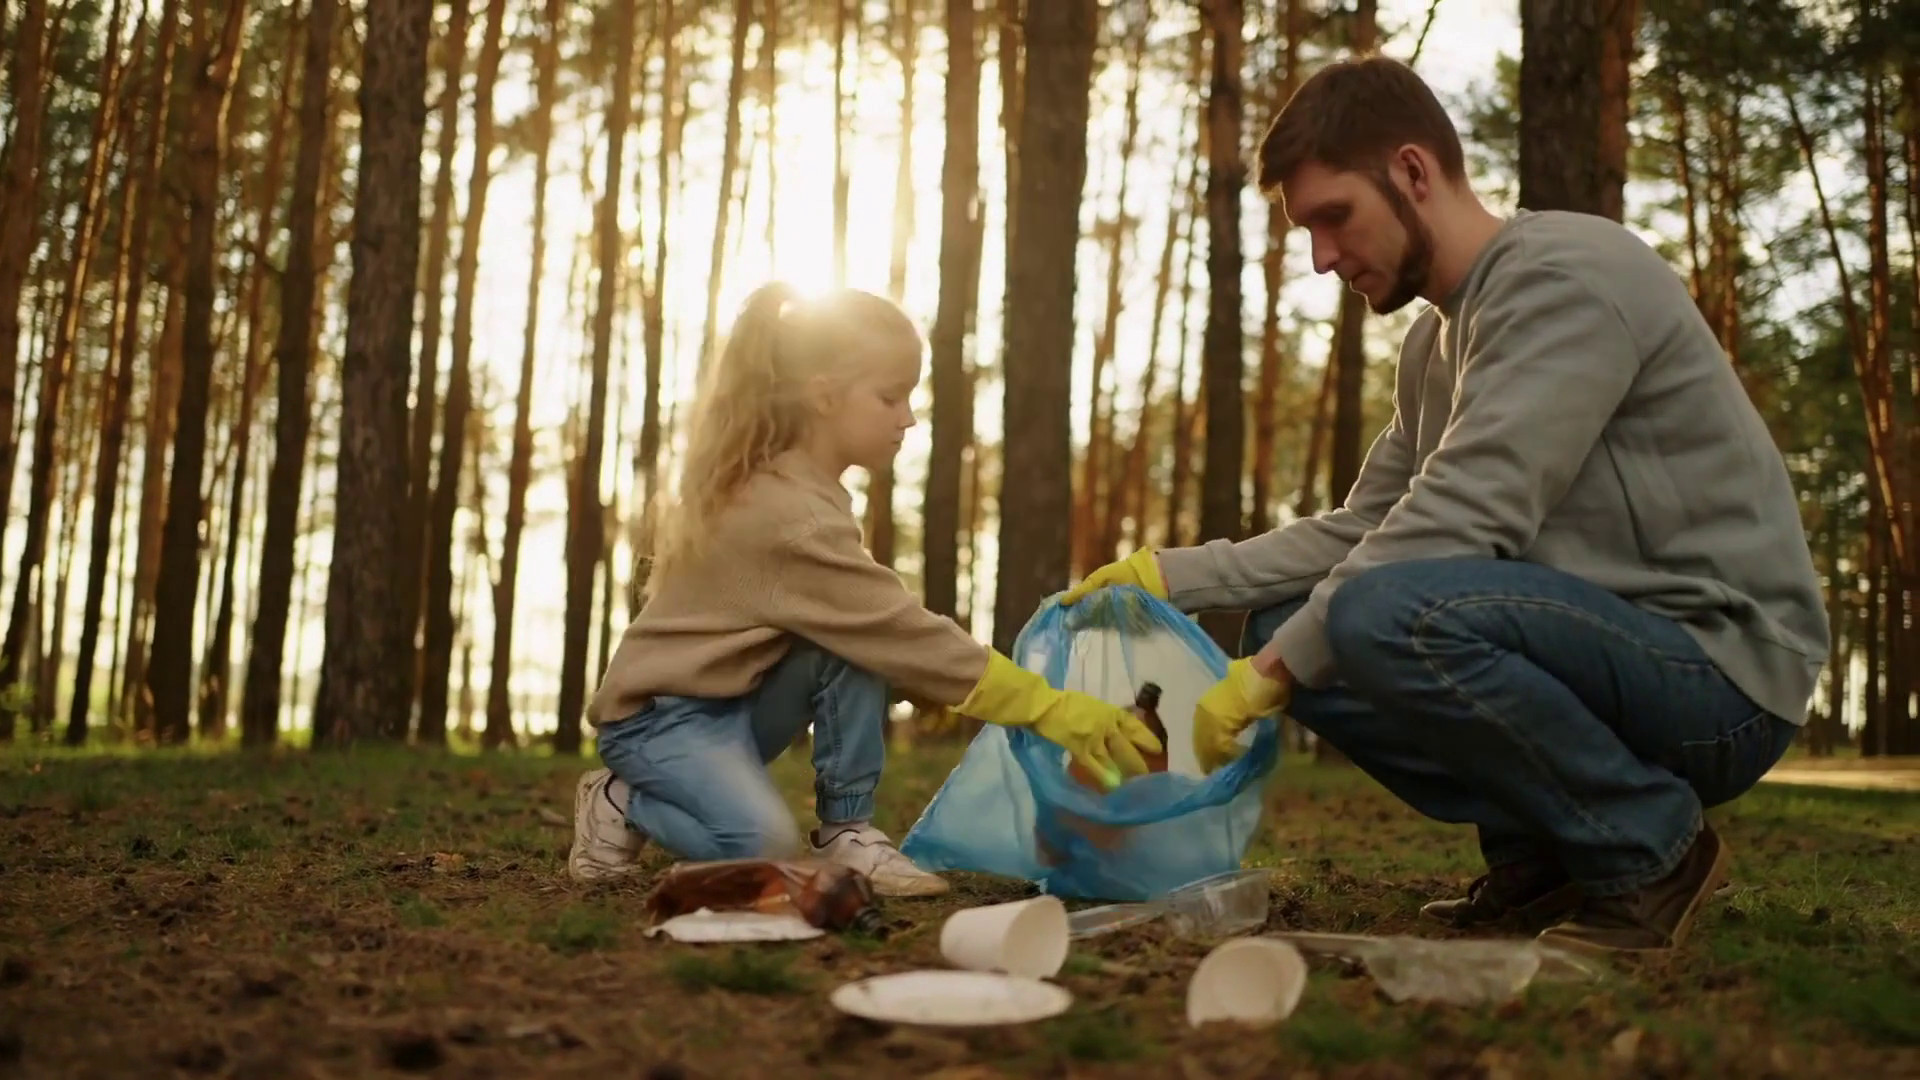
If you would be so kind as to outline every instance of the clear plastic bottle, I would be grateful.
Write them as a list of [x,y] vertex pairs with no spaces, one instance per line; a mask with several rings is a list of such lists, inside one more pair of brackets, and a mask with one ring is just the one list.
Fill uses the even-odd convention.
[[797,914],[814,926],[833,931],[850,930],[872,934],[882,923],[869,879],[858,871],[819,859],[798,858],[794,859],[742,859],[678,864],[666,873],[649,896],[645,908],[655,923],[704,908],[714,911],[741,910]]

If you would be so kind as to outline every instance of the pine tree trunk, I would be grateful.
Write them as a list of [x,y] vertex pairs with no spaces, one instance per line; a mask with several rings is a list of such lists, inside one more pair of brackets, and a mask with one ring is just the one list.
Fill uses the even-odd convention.
[[[596,234],[597,292],[592,334],[592,372],[583,445],[574,467],[570,495],[563,656],[554,747],[556,753],[579,754],[581,744],[581,722],[585,704],[586,670],[595,572],[601,561],[605,534],[600,497],[614,309],[618,302],[621,237],[618,211],[632,81],[636,0],[616,0],[614,14],[615,63],[607,113],[608,153]],[[735,79],[730,90],[729,131],[737,141],[739,74],[744,48],[744,27],[735,28]],[[723,182],[720,199],[724,208],[730,187]],[[737,10],[744,16],[748,2],[742,0]],[[727,147],[730,160],[738,144]]]
[[[5,528],[11,517],[11,491],[19,441],[10,435],[16,425],[21,298],[34,247],[38,221],[42,160],[40,141],[43,116],[41,59],[47,36],[47,0],[25,0],[11,46],[11,115],[15,120],[0,174],[0,203],[9,209],[0,219],[0,548],[4,547]],[[0,716],[0,738],[10,737],[12,720]]]
[[[441,44],[444,61],[436,147],[437,161],[431,220],[426,234],[421,291],[420,350],[410,434],[410,511],[403,526],[403,550],[417,551],[417,587],[406,593],[408,639],[411,646],[428,612],[433,563],[431,533],[435,502],[433,441],[438,415],[437,394],[446,264],[451,244],[455,161],[459,147],[459,116],[469,32],[471,0],[449,0],[449,26]],[[423,644],[418,657],[423,719],[426,712],[427,651]],[[463,216],[462,237],[478,231],[479,223]]]
[[[1279,388],[1287,381],[1286,360],[1282,355],[1279,304],[1285,281],[1285,255],[1290,226],[1282,202],[1272,199],[1267,207],[1266,248],[1262,261],[1264,292],[1258,389],[1255,402],[1250,533],[1259,536],[1274,527],[1277,500],[1274,490],[1276,464]],[[1281,0],[1284,40],[1281,59],[1281,84],[1270,106],[1274,114],[1296,93],[1300,80],[1300,50],[1305,34],[1306,0]]]
[[1603,206],[1602,124],[1603,40],[1608,34],[1601,5],[1619,0],[1521,0],[1520,11],[1522,42],[1520,73],[1519,205],[1528,209],[1600,213]]
[[1102,323],[1095,335],[1090,383],[1088,432],[1080,482],[1075,493],[1072,574],[1081,576],[1102,560],[1104,491],[1115,436],[1108,371],[1116,351],[1122,294],[1121,289],[1127,237],[1132,228],[1127,202],[1132,160],[1139,127],[1139,86],[1146,30],[1145,19],[1138,19],[1130,34],[1128,81],[1123,100],[1123,117],[1115,216],[1107,236],[1107,270]]
[[[425,627],[418,741],[424,745],[444,746],[455,627],[452,612],[453,533],[472,396],[471,360],[475,296],[480,246],[491,175],[491,156],[495,138],[493,118],[495,85],[503,49],[506,0],[488,0],[487,17],[475,86],[473,154],[456,271],[456,294],[449,376],[437,478],[428,521]],[[403,730],[390,733],[404,739]]]
[[[903,77],[900,150],[897,161],[889,270],[889,295],[897,304],[905,301],[908,258],[913,238],[915,210],[912,169],[914,110],[914,84],[918,37],[914,14],[915,0],[895,0],[891,7],[898,35],[897,46]],[[894,463],[890,460],[871,472],[867,500],[867,542],[872,555],[880,564],[892,567],[895,561],[896,529],[894,513],[895,485]]]
[[389,0],[370,0],[363,58],[361,145],[352,242],[353,272],[348,291],[336,520],[327,594],[325,644],[313,726],[315,747],[345,746],[357,737],[394,729],[411,704],[409,671],[393,659],[410,654],[401,590],[414,587],[408,558],[397,557],[391,524],[408,513],[406,396],[411,380],[411,343],[419,267],[421,151],[424,139],[426,60],[432,6]]
[[1343,290],[1338,313],[1339,322],[1334,337],[1333,355],[1335,370],[1328,495],[1330,505],[1343,505],[1357,477],[1363,458],[1364,434],[1362,424],[1367,317],[1368,311],[1364,297],[1350,290]]
[[[100,632],[110,544],[118,531],[112,526],[119,489],[133,381],[158,170],[164,146],[164,92],[178,28],[178,0],[167,0],[162,13],[151,79],[144,94],[148,124],[136,126],[141,138],[137,145],[129,140],[127,179],[123,187],[114,279],[118,315],[111,381],[103,386],[100,452],[95,471],[87,590],[83,605],[81,633],[66,743],[80,746],[86,739],[93,674]],[[137,29],[124,71],[138,59],[145,24]],[[134,109],[128,108],[121,119],[131,129]],[[122,534],[120,547],[122,563],[129,543]],[[117,715],[110,690],[108,720]],[[126,588],[116,588],[116,598],[123,598]]]
[[1615,221],[1623,221],[1625,210],[1624,189],[1628,174],[1628,161],[1631,139],[1628,126],[1632,94],[1631,69],[1637,53],[1636,40],[1642,0],[1601,0],[1598,22],[1602,41],[1599,72],[1598,201],[1597,212]]
[[[1023,162],[1009,216],[1019,230],[1019,258],[1008,260],[1004,360],[1004,443],[1000,509],[1000,537],[993,639],[1002,652],[1009,650],[1019,629],[1046,596],[1067,584],[1072,503],[1070,429],[1071,357],[1074,339],[1074,303],[1079,212],[1087,168],[1087,133],[1092,65],[1099,20],[1095,0],[1053,0],[1030,7],[1023,24],[1028,60],[1021,114],[1020,154]],[[1019,482],[1009,482],[1016,462]]]
[[[117,46],[103,49],[99,75],[100,93],[94,115],[89,149],[80,178],[79,209],[61,289],[59,307],[41,374],[29,476],[28,521],[4,644],[0,646],[0,690],[23,680],[25,648],[36,597],[43,606],[48,600],[44,570],[50,520],[59,491],[60,461],[60,420],[72,371],[84,296],[103,221],[107,169],[112,155],[108,143],[117,126],[119,52],[117,47],[124,13],[124,0],[117,0],[110,17],[109,40]],[[22,117],[16,126],[15,147],[9,147],[9,175],[14,171],[12,159],[16,152],[37,151],[22,130],[37,127],[39,119]],[[0,381],[10,388],[14,374],[6,370],[13,355],[11,343],[0,341]],[[12,737],[13,718],[0,706],[0,742]],[[17,305],[18,297],[5,297],[6,280],[0,281],[0,306]],[[16,72],[38,67],[37,61],[16,60]],[[21,202],[31,216],[34,198]],[[9,253],[0,247],[0,264],[5,264]],[[18,319],[10,313],[0,320]],[[8,273],[0,266],[0,279]]]
[[306,18],[297,151],[288,214],[288,252],[280,283],[279,322],[274,351],[277,398],[273,460],[267,483],[265,525],[261,547],[257,612],[251,632],[242,704],[242,743],[249,747],[271,747],[277,736],[281,699],[282,668],[295,566],[295,547],[311,421],[311,341],[316,329],[317,243],[324,225],[318,203],[329,134],[327,99],[332,74],[331,51],[338,0],[313,0]]
[[[679,117],[674,107],[679,45],[674,0],[659,0],[659,34],[663,43],[662,74],[659,93],[660,147],[657,157],[657,202],[653,284],[644,301],[643,330],[646,372],[640,436],[636,445],[634,467],[641,489],[641,502],[631,520],[630,544],[635,556],[627,595],[629,620],[637,616],[645,597],[658,492],[662,441],[660,410],[665,352],[664,335],[665,295],[669,287],[667,264],[673,183],[673,166],[678,154]],[[768,0],[766,34],[773,35],[777,0]],[[774,137],[770,125],[768,138],[771,156]]]
[[294,62],[284,60],[275,119],[266,151],[256,231],[247,287],[245,344],[240,367],[243,381],[235,434],[234,463],[217,613],[211,639],[201,671],[199,726],[200,738],[217,740],[223,736],[230,702],[231,639],[234,616],[234,583],[241,526],[246,511],[246,491],[254,418],[254,403],[266,372],[261,349],[265,260],[276,222],[288,121],[291,111]]
[[[184,248],[180,235],[181,215],[176,214],[167,220],[168,249],[164,308],[149,375],[143,437],[141,503],[135,573],[133,614],[127,626],[128,661],[123,682],[131,728],[149,738],[153,730],[152,699],[146,688],[147,650],[151,635],[164,522],[167,509],[167,461],[175,427],[182,384],[182,348]],[[165,194],[168,184],[163,177],[156,194]],[[178,211],[170,199],[167,211]]]
[[977,239],[984,209],[979,190],[979,124],[980,65],[976,49],[975,0],[946,0],[947,56],[944,147],[941,183],[942,222],[937,309],[930,337],[932,406],[929,463],[924,497],[922,586],[927,608],[937,613],[957,618],[962,485],[965,451],[972,439],[973,403],[967,372],[966,345],[974,314],[971,298],[977,290],[980,260]]
[[1192,440],[1194,403],[1187,395],[1187,360],[1191,340],[1190,327],[1195,269],[1197,223],[1203,213],[1199,192],[1200,162],[1205,160],[1206,126],[1203,115],[1199,123],[1201,150],[1194,157],[1184,201],[1189,214],[1183,264],[1173,392],[1172,429],[1170,434],[1171,464],[1165,545],[1181,547],[1187,534],[1186,509],[1192,484],[1193,462]]
[[215,294],[215,230],[225,126],[245,20],[246,0],[228,0],[218,40],[212,35],[213,0],[200,16],[209,23],[196,27],[193,102],[187,155],[188,235],[183,321],[181,398],[173,445],[166,521],[163,531],[147,687],[153,699],[156,739],[163,744],[184,744],[191,735],[193,623],[198,592],[207,418],[215,346],[212,323]]
[[[508,501],[495,595],[495,612],[483,748],[490,750],[512,743],[511,673],[518,569],[531,467],[531,399],[536,376],[535,364],[542,281],[546,257],[546,201],[552,133],[552,118],[559,62],[558,44],[565,17],[565,0],[546,0],[541,42],[536,66],[537,96],[532,130],[535,158],[531,254],[526,324],[520,368],[508,479]],[[656,390],[650,381],[649,404]],[[674,46],[668,37],[669,56]],[[662,286],[656,283],[655,298]]]
[[718,303],[724,267],[724,246],[726,241],[740,138],[740,111],[744,80],[746,40],[751,21],[752,0],[735,0],[731,43],[731,60],[722,155],[716,201],[716,218],[706,282],[707,298],[702,341],[698,356],[703,369],[711,354],[718,334]]
[[1242,73],[1242,0],[1212,0],[1209,9],[1213,42],[1211,83],[1208,101],[1209,161],[1207,192],[1209,237],[1208,254],[1209,306],[1202,350],[1206,422],[1205,469],[1202,485],[1201,539],[1238,539],[1245,531],[1240,483],[1244,474],[1244,427],[1242,297],[1241,289],[1240,198],[1246,179],[1245,159],[1240,149],[1243,106]]

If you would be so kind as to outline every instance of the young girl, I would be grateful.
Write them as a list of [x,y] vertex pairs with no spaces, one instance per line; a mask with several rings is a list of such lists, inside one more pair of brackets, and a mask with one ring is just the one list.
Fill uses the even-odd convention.
[[[579,779],[569,874],[579,882],[625,874],[647,838],[685,859],[704,860],[808,853],[863,871],[881,896],[945,893],[946,881],[916,868],[870,820],[884,757],[889,684],[913,699],[996,724],[1027,726],[1109,781],[1147,770],[1140,751],[1159,752],[1161,744],[1130,711],[1085,695],[1058,691],[925,607],[866,551],[841,476],[851,466],[873,469],[893,459],[914,419],[908,399],[920,379],[923,339],[902,311],[885,299],[848,288],[805,301],[777,283],[754,292],[738,317],[723,353],[704,375],[675,500],[662,512],[644,608],[623,636],[589,708],[604,767]],[[818,826],[805,840],[764,767],[812,723]]]

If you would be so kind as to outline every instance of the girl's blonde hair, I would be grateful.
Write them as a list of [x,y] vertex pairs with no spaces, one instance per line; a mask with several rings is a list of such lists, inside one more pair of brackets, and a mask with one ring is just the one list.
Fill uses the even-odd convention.
[[843,287],[817,297],[803,298],[786,284],[775,282],[760,287],[748,297],[734,322],[723,352],[702,374],[676,490],[661,493],[646,592],[651,596],[657,576],[708,537],[713,520],[747,481],[777,455],[794,446],[806,430],[811,395],[822,379],[837,383],[856,377],[881,358],[899,355],[903,346],[917,357],[923,343],[918,330],[898,306],[881,296]]

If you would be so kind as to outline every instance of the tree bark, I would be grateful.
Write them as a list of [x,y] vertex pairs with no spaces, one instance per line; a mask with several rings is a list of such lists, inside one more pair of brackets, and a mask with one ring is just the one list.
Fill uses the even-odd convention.
[[[608,380],[622,246],[618,212],[633,67],[635,0],[615,0],[613,32],[616,52],[607,118],[608,150],[597,228],[597,290],[592,341],[592,371],[583,447],[576,461],[570,500],[563,655],[554,752],[577,755],[581,747],[580,726],[585,703],[586,671],[595,572],[602,559],[605,534],[600,482],[604,453]],[[738,77],[729,106],[729,128],[738,139]],[[743,31],[735,29],[736,77],[743,54]],[[722,203],[729,188],[722,184]],[[740,10],[743,15],[748,4],[742,0]]]
[[[214,239],[225,128],[246,13],[246,0],[227,0],[217,41],[210,26],[196,29],[196,63],[187,169],[189,207],[182,351],[182,379],[178,421],[175,426],[166,520],[163,530],[152,648],[146,680],[154,706],[156,739],[163,744],[185,744],[191,733],[193,624],[199,583],[200,529],[204,509],[202,487],[210,388],[215,346],[212,323],[216,284]],[[211,20],[214,0],[210,0],[202,17]]]
[[[47,38],[47,0],[25,0],[11,48],[11,113],[16,123],[7,144],[0,180],[0,203],[9,209],[0,219],[0,548],[4,547],[5,529],[11,518],[11,491],[19,441],[12,435],[16,422],[21,298],[34,247],[38,221],[42,158],[40,143],[43,114],[41,59]],[[12,720],[0,718],[0,738],[7,737]]]
[[[1286,360],[1282,355],[1279,304],[1285,281],[1285,255],[1290,225],[1280,200],[1270,200],[1266,217],[1266,248],[1262,261],[1264,293],[1258,390],[1255,398],[1250,534],[1259,535],[1273,529],[1276,500],[1274,492],[1278,427],[1278,390],[1286,378]],[[1280,0],[1284,40],[1281,49],[1281,84],[1269,110],[1275,114],[1296,92],[1300,79],[1299,51],[1305,34],[1306,0]]]
[[[118,44],[125,4],[117,0],[110,17],[109,47],[103,48],[98,76],[101,89],[94,115],[89,147],[80,178],[78,219],[73,227],[69,261],[64,269],[58,310],[41,370],[29,481],[28,521],[4,644],[0,646],[0,689],[10,688],[24,676],[23,662],[30,626],[37,627],[36,598],[43,607],[48,601],[43,567],[54,504],[59,495],[60,420],[71,375],[85,291],[102,227],[111,134],[117,129],[119,58]],[[12,737],[13,720],[8,710],[0,706],[0,742]],[[0,381],[11,387],[13,375],[6,370],[13,352],[0,353]],[[20,148],[9,148],[9,173],[13,172],[12,154],[29,149],[27,137],[16,133]],[[37,126],[40,119],[21,116],[16,130]],[[0,296],[0,305],[12,309],[19,299]],[[32,197],[23,201],[27,216],[34,214]],[[16,60],[16,71],[39,64]],[[0,263],[6,262],[7,252],[0,248]],[[0,265],[0,280],[8,272]]]
[[[432,215],[426,236],[421,291],[420,351],[410,433],[410,511],[403,526],[403,551],[417,551],[417,582],[401,601],[407,606],[408,643],[411,647],[426,615],[433,563],[431,525],[434,513],[433,442],[437,419],[438,369],[442,334],[445,269],[451,243],[453,202],[455,197],[454,166],[459,146],[459,115],[469,30],[471,0],[449,0],[449,24],[441,45],[444,56]],[[427,662],[424,646],[418,655],[423,716]],[[461,224],[463,239],[480,228],[468,213]]]
[[280,284],[279,322],[274,351],[277,396],[274,455],[267,483],[265,524],[261,548],[257,612],[252,627],[242,701],[242,743],[248,747],[270,747],[277,737],[284,651],[295,565],[295,547],[311,422],[310,371],[312,364],[311,343],[316,327],[317,243],[323,225],[319,204],[323,165],[329,138],[328,97],[332,74],[331,51],[338,0],[313,0],[305,22],[299,134],[288,213],[288,250]]
[[[536,349],[542,278],[546,259],[546,203],[560,39],[566,8],[565,0],[546,0],[539,56],[536,62],[537,97],[532,129],[535,158],[531,262],[527,307],[528,312],[521,359],[508,478],[508,500],[495,595],[495,612],[483,749],[492,750],[513,741],[511,683],[517,578],[531,468],[531,399],[536,376]],[[655,297],[664,286],[656,278]],[[664,17],[671,21],[670,0]],[[650,381],[650,399],[656,385]]]
[[266,369],[261,357],[262,315],[266,255],[276,222],[288,120],[291,110],[294,57],[284,59],[276,116],[266,152],[261,189],[261,197],[246,295],[246,334],[241,366],[243,384],[236,428],[233,471],[217,615],[201,673],[199,726],[202,739],[217,739],[223,736],[228,709],[231,666],[231,637],[234,614],[234,581],[249,467],[254,405]]
[[1243,0],[1212,0],[1209,9],[1213,44],[1207,121],[1209,128],[1209,170],[1207,187],[1209,307],[1202,348],[1206,425],[1205,464],[1202,484],[1201,539],[1239,539],[1245,530],[1240,482],[1244,474],[1244,421],[1240,198],[1246,182],[1246,162],[1240,150],[1243,106],[1242,69]]
[[1080,206],[1087,167],[1087,131],[1092,65],[1097,32],[1097,8],[1093,0],[1061,0],[1031,6],[1024,21],[1028,68],[1021,108],[1021,167],[1009,219],[1018,222],[1020,258],[1008,260],[1004,374],[1005,464],[1019,463],[1019,483],[1009,483],[1010,470],[1003,470],[993,642],[1004,652],[1010,649],[1018,629],[1048,594],[1066,585],[1070,552],[1068,530],[1072,506],[1070,428],[1071,357],[1074,339],[1075,262]]
[[[68,746],[81,746],[87,737],[93,670],[96,661],[110,551],[116,532],[113,526],[133,383],[134,355],[138,345],[139,311],[143,298],[154,184],[164,136],[160,129],[149,123],[134,140],[136,111],[125,108],[120,119],[128,137],[128,163],[121,193],[113,280],[115,321],[108,332],[119,332],[110,348],[112,371],[103,377],[100,438],[92,505],[87,589],[85,593],[71,707],[65,739]],[[163,14],[155,65],[170,62],[177,22],[178,0],[170,0]],[[141,54],[145,24],[137,28],[122,71],[130,70]],[[151,91],[146,97],[150,116],[155,108]],[[114,717],[111,689],[107,717]],[[128,544],[124,536],[119,547],[123,557]]]
[[[907,266],[913,238],[915,210],[912,168],[914,109],[914,87],[918,42],[914,11],[917,0],[896,0],[889,6],[896,22],[896,46],[903,76],[900,147],[897,162],[891,235],[888,293],[895,303],[904,303],[907,283]],[[895,561],[896,532],[895,513],[895,468],[891,459],[870,472],[866,504],[868,545],[875,560],[891,568]]]
[[941,179],[942,223],[937,310],[930,338],[932,407],[928,474],[924,493],[922,582],[926,606],[935,613],[957,618],[962,475],[966,448],[972,440],[973,400],[966,368],[966,343],[973,321],[980,259],[977,240],[984,208],[979,191],[979,122],[980,65],[976,49],[975,0],[946,0],[947,73],[945,111],[946,135]]
[[348,292],[336,522],[326,602],[326,635],[314,723],[314,746],[337,747],[393,726],[390,717],[407,713],[410,700],[409,671],[393,659],[408,655],[408,632],[400,590],[412,587],[408,558],[397,558],[390,525],[408,512],[406,396],[411,380],[412,320],[419,269],[421,152],[424,138],[426,57],[432,6],[395,0],[369,0],[361,88],[361,146],[352,243],[353,273]]
[[[473,118],[473,153],[456,272],[456,294],[449,376],[436,486],[433,492],[427,537],[427,573],[423,670],[417,738],[423,744],[444,747],[455,628],[452,605],[454,530],[472,394],[471,361],[475,296],[480,246],[491,175],[491,156],[495,139],[493,98],[503,47],[506,0],[488,0],[487,19],[476,78]],[[404,729],[391,734],[404,739]]]
[[703,370],[712,352],[718,333],[718,303],[724,265],[724,248],[728,227],[740,137],[740,109],[745,73],[746,38],[751,22],[752,0],[735,0],[731,45],[731,61],[715,224],[706,283],[707,297],[702,343],[698,355]]
[[1620,0],[1522,0],[1520,11],[1522,38],[1520,77],[1519,204],[1527,209],[1602,212],[1602,118],[1603,42],[1608,35],[1601,7]]

